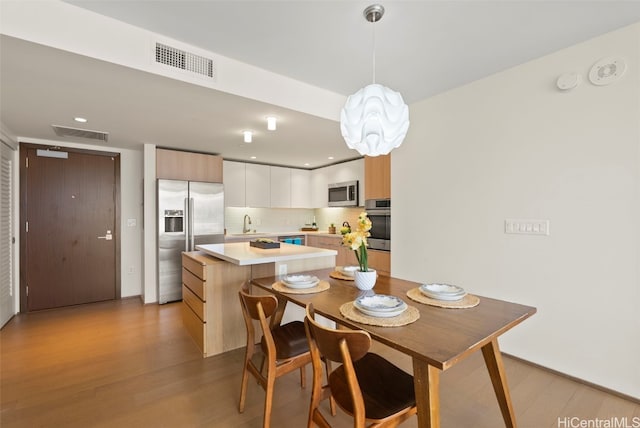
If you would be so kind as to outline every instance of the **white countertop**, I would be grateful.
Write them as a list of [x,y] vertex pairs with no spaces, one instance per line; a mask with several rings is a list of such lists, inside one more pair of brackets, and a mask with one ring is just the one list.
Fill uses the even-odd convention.
[[333,256],[337,256],[337,251],[306,246],[282,243],[280,248],[272,249],[262,249],[250,246],[248,242],[237,242],[233,243],[196,245],[196,249],[204,252],[209,255],[232,263],[238,265],[250,265],[311,258]]
[[238,233],[225,235],[225,241],[230,242],[244,240],[248,239],[265,238],[277,239],[278,237],[289,236],[299,236],[303,235],[310,236],[318,236],[341,237],[341,234],[330,234],[325,230],[320,230],[318,231],[296,231],[274,232],[254,232],[243,234]]

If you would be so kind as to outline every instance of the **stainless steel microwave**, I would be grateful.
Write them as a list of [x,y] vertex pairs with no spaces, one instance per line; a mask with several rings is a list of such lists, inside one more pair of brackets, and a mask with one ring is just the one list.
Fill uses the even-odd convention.
[[331,184],[328,185],[328,207],[353,207],[359,205],[359,182],[357,180]]

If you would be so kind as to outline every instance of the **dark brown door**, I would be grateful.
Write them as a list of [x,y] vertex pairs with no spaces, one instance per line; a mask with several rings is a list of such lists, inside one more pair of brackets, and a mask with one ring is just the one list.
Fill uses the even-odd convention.
[[25,272],[27,309],[31,311],[112,299],[116,299],[116,175],[118,158],[114,157],[68,151],[68,159],[39,156],[34,148],[28,148],[26,154],[23,188],[25,216]]

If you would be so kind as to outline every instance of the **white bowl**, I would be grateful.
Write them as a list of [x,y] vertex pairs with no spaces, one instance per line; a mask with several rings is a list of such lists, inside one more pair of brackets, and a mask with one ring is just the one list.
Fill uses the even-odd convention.
[[359,268],[358,266],[344,266],[340,268],[340,272],[345,275],[348,276],[352,277],[354,276],[356,271],[360,269]]

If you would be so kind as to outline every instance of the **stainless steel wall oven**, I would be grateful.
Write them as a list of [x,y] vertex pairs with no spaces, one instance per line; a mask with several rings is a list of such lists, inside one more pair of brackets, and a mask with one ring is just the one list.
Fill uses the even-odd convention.
[[391,199],[374,199],[365,201],[365,208],[372,223],[372,227],[370,231],[371,235],[368,239],[370,249],[390,251],[391,233]]

